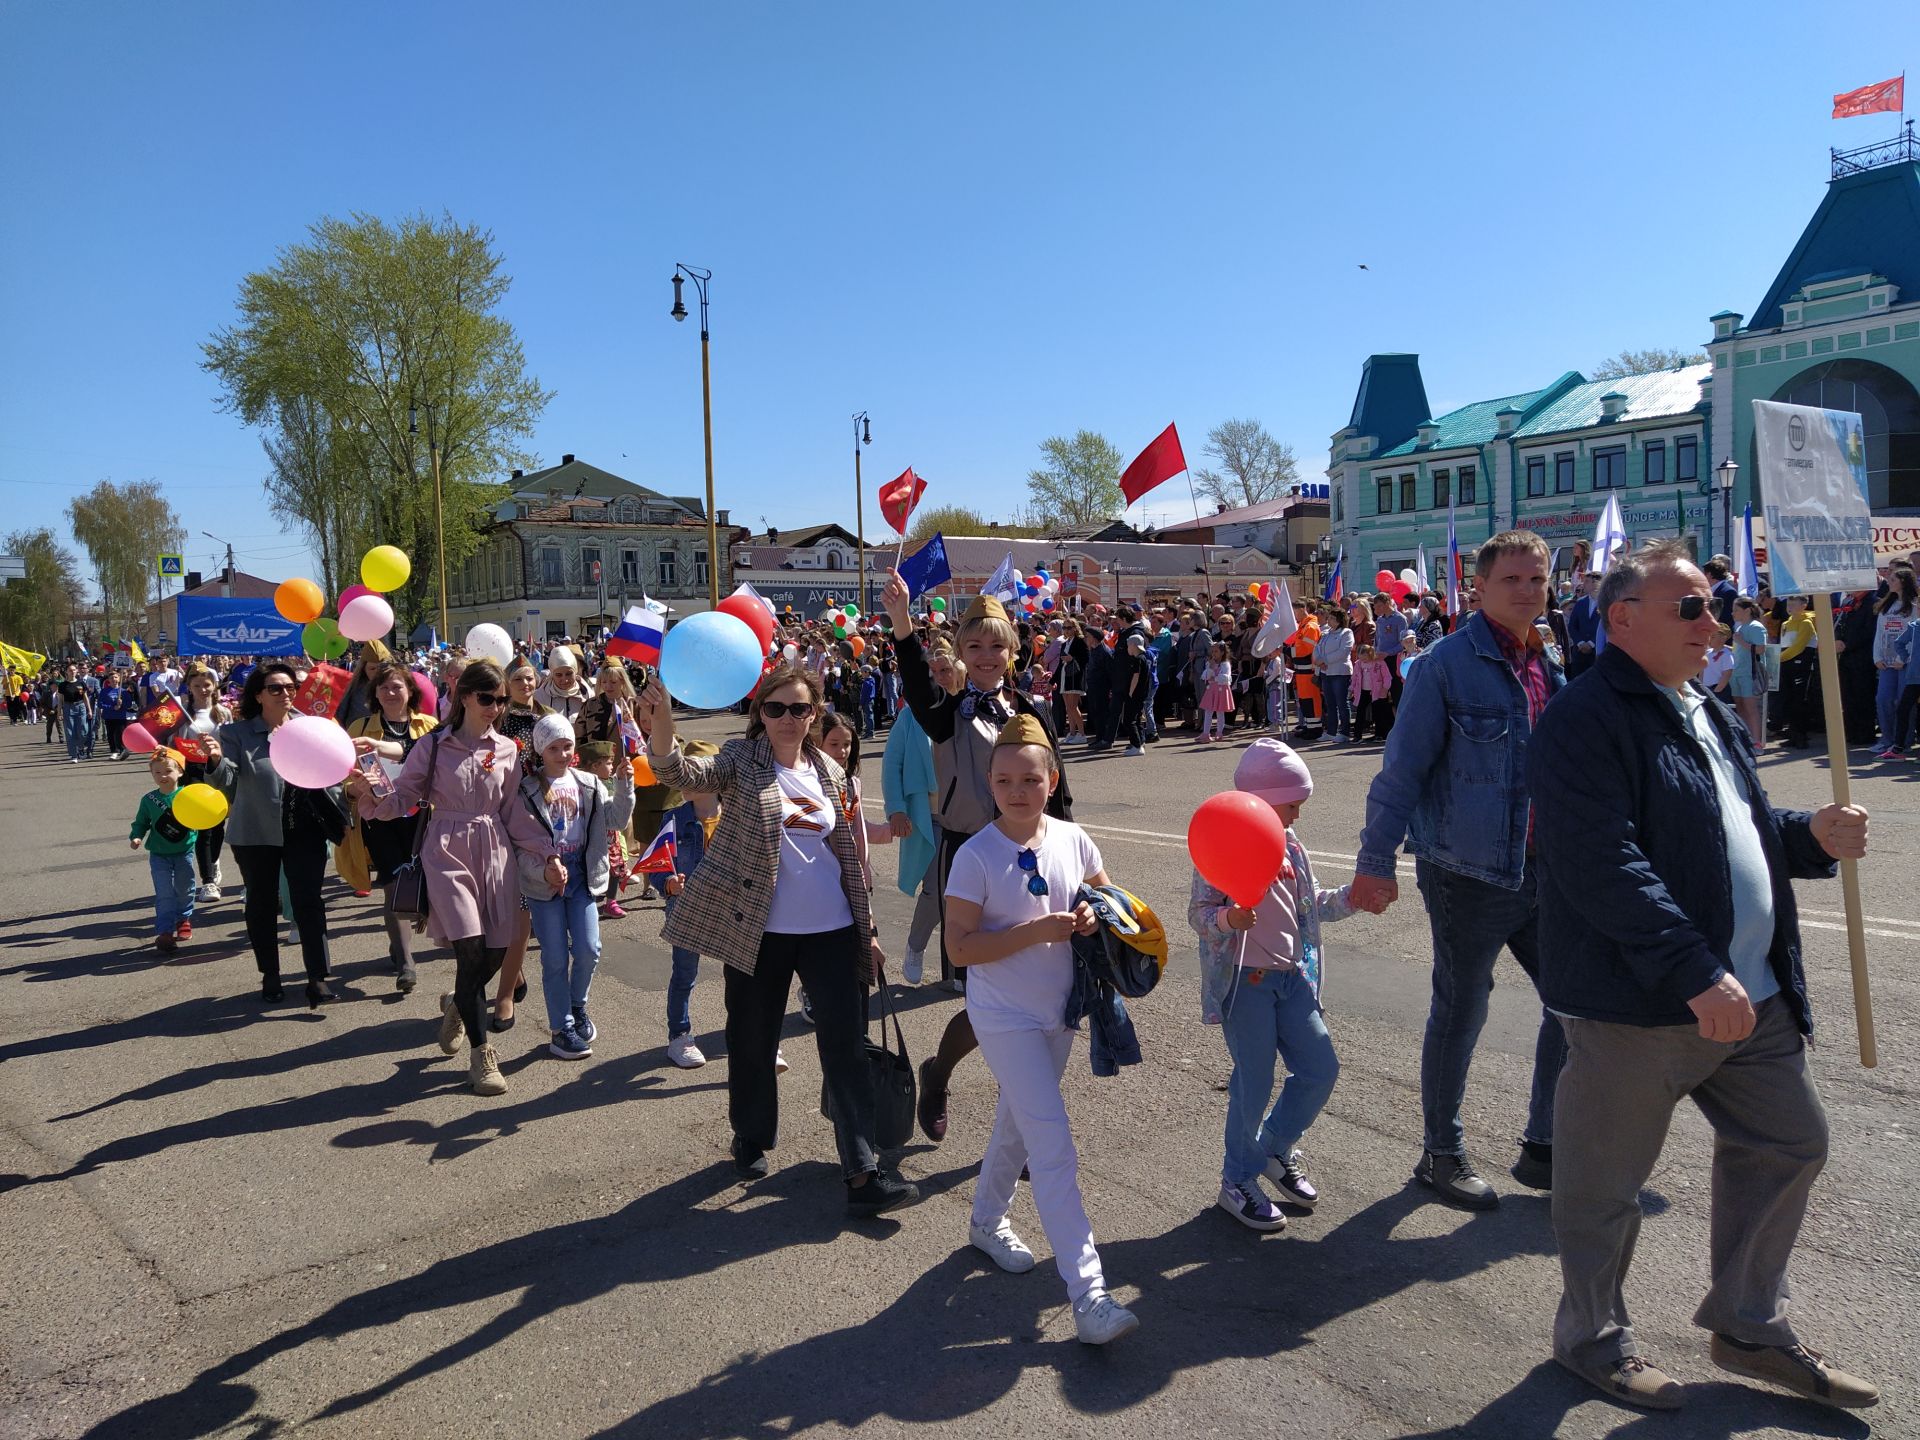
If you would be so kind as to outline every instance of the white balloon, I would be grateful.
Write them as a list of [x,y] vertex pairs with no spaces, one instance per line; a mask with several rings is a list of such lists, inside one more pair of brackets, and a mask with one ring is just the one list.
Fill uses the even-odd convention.
[[800,653],[797,645],[790,642],[782,647],[782,657],[789,662],[797,661]]
[[464,647],[468,656],[489,659],[504,666],[513,659],[513,644],[508,632],[500,626],[483,622],[472,627],[467,634]]
[[1400,570],[1398,578],[1408,585],[1418,585],[1417,571],[1410,567]]

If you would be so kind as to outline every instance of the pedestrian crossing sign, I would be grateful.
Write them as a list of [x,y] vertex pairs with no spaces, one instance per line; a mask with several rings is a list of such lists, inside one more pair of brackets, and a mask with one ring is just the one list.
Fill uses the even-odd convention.
[[184,558],[182,554],[174,553],[163,553],[158,555],[158,575],[164,578],[176,578],[184,576]]

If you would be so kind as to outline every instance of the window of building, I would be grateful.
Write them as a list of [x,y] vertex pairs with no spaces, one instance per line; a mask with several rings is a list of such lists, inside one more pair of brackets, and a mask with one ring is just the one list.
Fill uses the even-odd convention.
[[1332,492],[1332,518],[1336,523],[1343,520],[1343,508],[1344,483],[1335,486]]
[[1526,494],[1530,497],[1540,497],[1546,494],[1546,463],[1544,457],[1535,456],[1526,459]]
[[561,549],[553,546],[544,546],[540,552],[540,566],[541,584],[546,587],[557,588],[564,586],[563,559]]
[[1667,481],[1666,450],[1664,441],[1649,441],[1643,447],[1643,485],[1663,485]]
[[1597,490],[1616,488],[1624,485],[1626,473],[1626,455],[1623,447],[1611,447],[1607,449],[1594,451],[1592,455],[1593,478],[1592,489]]
[[583,578],[586,583],[592,585],[605,576],[596,577],[594,568],[602,563],[601,549],[596,546],[583,546],[581,551]]
[[677,584],[677,557],[674,551],[664,548],[659,554],[657,570],[658,574],[657,583],[663,588],[671,588]]
[[1379,479],[1377,483],[1377,514],[1383,514],[1393,513],[1393,483],[1390,477]]
[[1475,467],[1465,466],[1459,470],[1457,492],[1458,503],[1462,505],[1471,505],[1476,503],[1476,484],[1477,476]]
[[838,571],[841,567],[842,556],[836,551],[827,551],[825,562],[825,568],[831,571]]
[[1450,503],[1451,478],[1450,471],[1443,469],[1433,472],[1433,505],[1437,508],[1444,508]]
[[707,551],[696,549],[693,555],[694,581],[697,588],[705,589],[709,584],[709,559]]
[[1404,512],[1411,512],[1417,508],[1416,476],[1412,474],[1403,474],[1400,479],[1399,509]]
[[1698,483],[1698,440],[1692,436],[1676,440],[1675,449],[1674,480],[1680,483]]
[[1572,493],[1575,488],[1575,456],[1569,453],[1555,455],[1555,493]]
[[634,549],[621,549],[621,583],[631,586],[637,586],[642,583],[640,551]]

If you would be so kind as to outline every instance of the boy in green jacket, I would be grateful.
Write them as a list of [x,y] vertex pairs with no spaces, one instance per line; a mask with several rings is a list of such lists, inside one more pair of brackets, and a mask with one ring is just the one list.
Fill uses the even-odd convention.
[[186,827],[173,813],[172,800],[184,771],[184,756],[169,747],[159,747],[150,757],[149,770],[156,787],[142,797],[130,831],[130,846],[137,851],[145,840],[153,883],[156,918],[155,949],[173,955],[181,941],[190,940],[196,885],[195,854],[198,833]]

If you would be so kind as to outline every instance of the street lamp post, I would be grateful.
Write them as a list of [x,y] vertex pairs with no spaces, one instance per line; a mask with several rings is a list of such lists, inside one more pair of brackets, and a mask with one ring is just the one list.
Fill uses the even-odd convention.
[[[439,632],[441,643],[450,643],[444,531],[444,503],[441,467],[433,405],[429,401],[427,409],[429,448],[434,487],[440,627]],[[408,434],[417,437],[417,406],[410,402]]]
[[859,552],[858,573],[859,599],[858,604],[863,612],[868,608],[867,555],[864,536],[863,500],[863,485],[861,467],[861,451],[863,446],[871,443],[870,425],[867,413],[863,411],[853,415],[856,500],[856,536]]
[[1738,557],[1735,553],[1731,517],[1733,492],[1739,466],[1729,455],[1714,469],[1722,499],[1724,547],[1723,553],[1734,559],[1737,567]]
[[695,285],[699,304],[706,481],[706,503],[709,537],[709,574],[710,606],[716,611],[720,600],[719,551],[714,489],[710,368],[710,335],[708,319],[708,287],[712,271],[677,263],[673,277],[674,302],[670,314],[677,321],[684,321],[689,315],[683,301],[682,287],[685,280],[691,279]]

